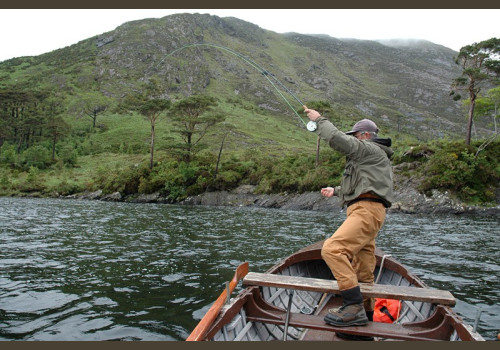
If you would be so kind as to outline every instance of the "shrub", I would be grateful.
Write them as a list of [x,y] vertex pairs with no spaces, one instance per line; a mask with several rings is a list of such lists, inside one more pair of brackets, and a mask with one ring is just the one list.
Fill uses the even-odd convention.
[[435,151],[430,145],[426,144],[420,144],[422,145],[412,146],[408,149],[407,149],[401,154],[396,150],[392,160],[392,162],[395,164],[406,162],[412,162],[416,161],[423,162],[427,161],[435,152]]
[[37,167],[31,166],[24,181],[20,181],[18,184],[14,185],[15,189],[24,192],[39,192],[44,190],[45,188],[41,179],[40,175],[40,171]]
[[51,155],[51,151],[44,147],[40,145],[34,145],[23,152],[22,156],[24,165],[28,168],[35,167],[39,169],[44,169],[48,167],[52,162]]
[[285,156],[282,158],[267,159],[257,163],[257,168],[249,176],[252,180],[258,183],[256,191],[260,193],[302,192],[309,191],[318,191],[322,186],[332,185],[339,182],[339,176],[342,174],[345,163],[345,158],[336,152],[329,150],[320,154],[320,165],[316,168],[315,161],[315,154],[297,154]]
[[53,185],[47,188],[47,191],[57,193],[61,195],[65,196],[81,192],[86,189],[84,185],[80,185],[69,179],[64,178]]
[[165,161],[156,165],[150,173],[144,174],[140,179],[140,183],[138,187],[138,192],[147,194],[159,191],[163,195],[174,201],[182,199],[189,195],[199,193],[204,191],[207,187],[200,188],[200,184],[205,182],[197,181],[201,174],[205,174],[208,178],[208,173],[203,166],[198,165],[195,161],[190,163],[173,161]]
[[11,165],[15,165],[18,161],[18,155],[17,155],[15,146],[8,143],[4,143],[0,149],[0,163]]
[[0,188],[4,190],[9,189],[11,185],[7,172],[2,172],[0,176]]
[[73,146],[68,144],[66,145],[65,145],[58,151],[58,155],[65,165],[71,166],[75,166],[77,163],[77,152]]
[[149,169],[146,164],[140,165],[136,164],[124,169],[119,168],[111,169],[111,170],[103,167],[97,168],[96,185],[102,189],[104,193],[119,192],[126,195],[138,193],[142,178],[147,177],[149,173]]
[[303,178],[299,187],[299,192],[312,191],[316,191],[323,187],[328,186],[333,186],[338,182],[332,178],[332,172],[330,168],[324,167],[320,167],[308,172]]
[[429,194],[432,189],[448,190],[462,200],[469,203],[490,202],[494,200],[494,193],[500,178],[500,174],[496,169],[494,157],[489,159],[487,152],[479,153],[476,157],[474,148],[461,143],[454,142],[452,143],[443,143],[440,148],[436,152],[421,169],[421,173],[424,178],[419,189],[423,192]]
[[187,196],[187,189],[192,185],[196,184],[198,176],[199,169],[197,165],[192,162],[188,163],[184,162],[179,162],[177,166],[171,169],[171,171],[166,172],[165,175],[166,180],[164,184],[163,191],[171,200],[175,201],[183,199]]

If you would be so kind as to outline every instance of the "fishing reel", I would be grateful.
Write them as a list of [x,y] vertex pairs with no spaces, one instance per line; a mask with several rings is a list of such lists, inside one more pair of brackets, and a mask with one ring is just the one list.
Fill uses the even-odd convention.
[[317,127],[317,123],[314,121],[309,121],[306,126],[307,130],[312,132],[316,131]]

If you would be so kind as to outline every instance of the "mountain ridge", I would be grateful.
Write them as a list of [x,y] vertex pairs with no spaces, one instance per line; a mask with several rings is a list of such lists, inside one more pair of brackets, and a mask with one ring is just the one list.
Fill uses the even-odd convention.
[[[110,31],[81,41],[73,45],[38,56],[0,62],[0,77],[6,82],[5,67],[14,68],[14,61],[24,68],[15,72],[19,82],[28,80],[47,67],[52,67],[51,74],[65,76],[68,83],[74,86],[72,93],[90,88],[77,80],[93,80],[99,83],[99,92],[118,100],[138,89],[138,83],[145,81],[151,72],[167,82],[165,97],[184,96],[199,93],[206,93],[227,98],[238,96],[271,113],[289,113],[288,106],[277,97],[269,98],[272,89],[265,85],[265,81],[236,58],[215,50],[187,49],[163,60],[169,53],[186,45],[197,43],[212,43],[227,47],[253,59],[287,84],[288,88],[304,101],[325,100],[353,121],[365,117],[371,118],[383,127],[389,129],[396,126],[415,136],[427,139],[462,134],[464,113],[459,104],[448,97],[451,81],[461,73],[453,61],[454,51],[443,46],[420,40],[407,47],[396,39],[385,44],[378,41],[334,38],[320,34],[310,35],[291,33],[280,34],[263,29],[256,25],[233,17],[221,17],[205,14],[186,14],[172,15],[157,19],[144,19],[127,22]],[[48,81],[48,76],[37,76],[37,80]],[[23,70],[30,73],[23,75]]]

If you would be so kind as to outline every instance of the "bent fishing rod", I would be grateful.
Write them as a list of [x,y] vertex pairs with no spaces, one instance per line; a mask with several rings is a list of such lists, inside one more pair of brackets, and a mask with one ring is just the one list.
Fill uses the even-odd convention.
[[164,58],[155,66],[157,67],[165,61],[169,57],[182,50],[189,48],[202,46],[216,48],[227,52],[241,59],[255,69],[265,77],[294,113],[299,119],[306,127],[310,131],[315,131],[317,127],[316,122],[310,121],[306,124],[296,110],[281,92],[273,81],[273,80],[295,99],[305,110],[308,107],[274,75],[265,69],[260,65],[254,61],[238,52],[230,48],[219,45],[208,43],[195,43],[191,44],[185,45],[179,48],[164,56]]

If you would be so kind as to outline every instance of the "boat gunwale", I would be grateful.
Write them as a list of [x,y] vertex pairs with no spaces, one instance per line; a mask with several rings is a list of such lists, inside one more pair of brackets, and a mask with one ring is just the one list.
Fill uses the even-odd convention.
[[[436,322],[433,316],[437,313],[443,314],[439,327],[443,328],[449,325],[448,332],[450,336],[455,331],[461,340],[470,341],[484,341],[484,339],[468,325],[448,306],[437,304],[432,304],[437,307],[425,320],[413,322],[402,323],[401,326],[416,327],[427,324],[428,328],[431,322]],[[250,298],[254,298],[255,293],[261,293],[260,286],[246,286],[235,298],[231,299],[230,304],[225,306],[205,336],[205,340],[213,338],[222,327],[227,324],[239,313],[241,308],[244,308]],[[266,271],[265,273],[278,274],[295,264],[315,260],[323,260],[321,256],[321,248],[324,241],[319,241],[297,251],[289,256],[282,259]],[[396,272],[409,282],[411,287],[429,288],[421,279],[414,275],[401,263],[391,257],[384,258],[384,264],[383,268]],[[377,266],[379,267],[384,256],[384,252],[380,249],[376,249]],[[270,304],[263,300],[258,302],[264,302],[266,308],[273,308],[278,312],[283,312],[284,309]],[[438,330],[431,330],[432,326],[426,333],[433,334]]]

